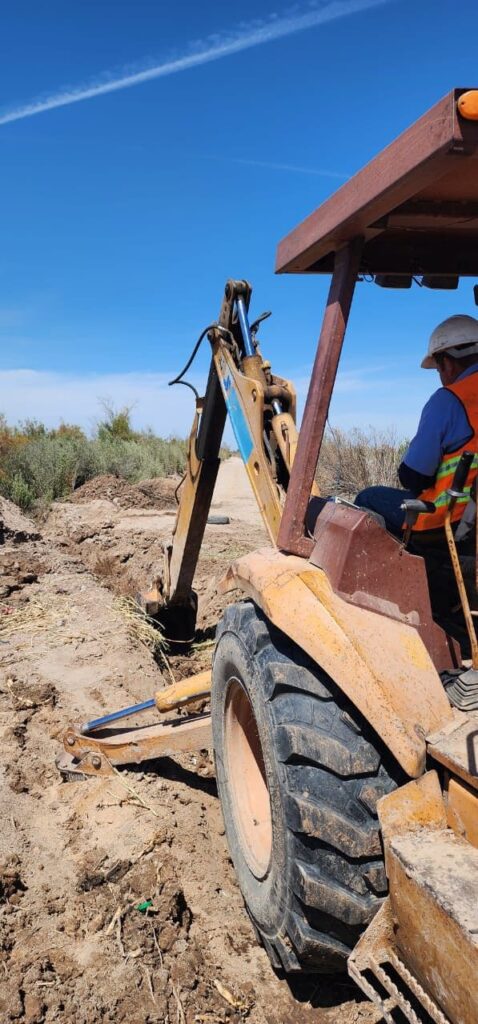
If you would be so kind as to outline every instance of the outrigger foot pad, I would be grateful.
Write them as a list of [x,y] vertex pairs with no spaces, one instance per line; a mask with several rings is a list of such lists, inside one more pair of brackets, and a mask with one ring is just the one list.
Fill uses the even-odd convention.
[[478,711],[478,670],[471,668],[465,671],[461,670],[444,674],[447,678],[443,679],[446,693],[452,705],[461,711],[465,712]]

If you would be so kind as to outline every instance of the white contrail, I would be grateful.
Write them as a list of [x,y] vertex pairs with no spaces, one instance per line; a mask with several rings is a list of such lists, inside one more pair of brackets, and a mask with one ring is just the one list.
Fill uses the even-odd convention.
[[293,34],[311,28],[372,8],[392,2],[392,0],[329,0],[325,3],[316,0],[309,4],[307,10],[294,10],[283,16],[271,15],[269,19],[241,26],[233,33],[216,35],[194,45],[190,52],[167,62],[147,67],[140,71],[115,77],[111,73],[93,82],[76,87],[70,87],[49,96],[36,99],[25,105],[5,112],[0,117],[0,126],[54,109],[134,86],[161,77],[172,75]]
[[350,177],[350,174],[344,174],[333,170],[318,168],[312,168],[296,165],[235,157],[211,157],[211,159],[223,159],[231,163],[249,166],[253,168],[259,168],[324,177],[345,181]]

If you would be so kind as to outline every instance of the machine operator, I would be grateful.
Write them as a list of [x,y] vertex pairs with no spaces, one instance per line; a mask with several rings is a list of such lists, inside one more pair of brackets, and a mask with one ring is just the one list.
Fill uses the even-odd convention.
[[[384,518],[387,529],[399,538],[402,533],[404,514],[400,506],[405,499],[418,497],[435,504],[436,512],[419,516],[413,531],[420,533],[424,541],[434,536],[437,529],[442,532],[448,499],[446,494],[463,450],[470,450],[476,453],[467,485],[468,493],[478,470],[478,320],[468,315],[455,315],[440,323],[431,334],[427,354],[420,365],[426,369],[437,369],[442,385],[431,397],[423,409],[417,431],[397,472],[403,489],[381,486],[368,487],[360,492],[355,499],[356,505],[380,514]],[[468,498],[457,502],[452,517],[455,522],[461,520]]]

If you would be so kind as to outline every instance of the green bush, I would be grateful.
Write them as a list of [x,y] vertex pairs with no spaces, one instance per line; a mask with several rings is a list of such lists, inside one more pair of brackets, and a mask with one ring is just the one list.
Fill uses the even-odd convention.
[[80,428],[74,425],[62,424],[54,431],[35,421],[26,421],[17,427],[9,427],[0,413],[0,491],[27,511],[37,503],[46,504],[56,499],[64,497],[89,479],[100,474],[111,474],[134,483],[144,479],[182,473],[186,465],[187,441],[177,438],[164,439],[155,436],[151,431],[134,432],[130,423],[130,411],[126,408],[117,413],[107,406],[106,417],[100,423],[93,438],[88,439]]
[[124,440],[129,440],[133,439],[137,436],[133,430],[131,424],[131,407],[124,407],[118,411],[106,401],[102,402],[105,414],[105,419],[100,422],[97,429],[97,436],[100,441],[106,441],[115,439]]
[[183,472],[186,464],[187,445],[185,441],[175,438],[166,440],[149,435],[135,435],[134,439],[124,440],[117,438],[98,438],[91,443],[92,455],[100,473],[110,473],[133,482],[154,477],[170,475]]
[[[3,467],[7,492],[9,481],[13,482],[21,478],[35,499],[41,499],[48,502],[63,496],[95,473],[96,468],[89,441],[61,435],[53,436],[37,434],[23,445],[14,449],[6,456]],[[12,492],[9,496],[14,500]]]
[[35,495],[20,473],[16,473],[11,481],[9,489],[9,497],[14,502],[24,511],[28,511],[32,509],[35,503]]

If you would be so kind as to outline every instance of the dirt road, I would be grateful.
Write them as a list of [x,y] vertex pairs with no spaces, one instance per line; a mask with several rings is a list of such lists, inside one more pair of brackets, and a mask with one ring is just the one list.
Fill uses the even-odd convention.
[[[1,775],[0,898],[0,1021],[34,1024],[163,1024],[217,1024],[247,1020],[254,1024],[372,1024],[378,1017],[345,980],[318,979],[291,987],[275,976],[246,916],[226,849],[211,760],[207,754],[148,764],[147,770],[121,772],[114,779],[64,783],[53,766],[63,725],[145,698],[171,679],[133,633],[120,596],[148,583],[160,564],[161,542],[172,533],[174,481],[153,481],[134,488],[104,477],[77,491],[72,501],[56,504],[44,523],[37,527],[6,502],[1,505],[0,678]],[[231,558],[267,542],[253,502],[245,487],[241,462],[229,461],[221,478],[213,510],[232,517],[229,526],[209,526],[199,573],[201,645],[190,657],[173,659],[170,668],[178,679],[206,663],[212,653],[207,643],[222,608],[214,587]]]

